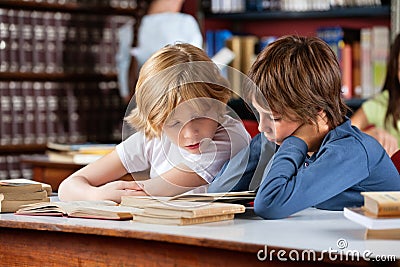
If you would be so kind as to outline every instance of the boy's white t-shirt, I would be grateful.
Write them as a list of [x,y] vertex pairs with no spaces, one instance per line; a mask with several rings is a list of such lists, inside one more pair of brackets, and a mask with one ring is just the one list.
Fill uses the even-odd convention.
[[212,140],[204,140],[209,143],[201,154],[192,154],[172,143],[169,139],[164,136],[160,138],[147,139],[142,132],[137,132],[116,146],[116,150],[120,158],[123,165],[129,174],[150,169],[150,178],[157,177],[182,163],[195,172],[210,184],[224,163],[249,144],[250,140],[250,136],[240,121],[234,119],[228,115],[224,115],[223,121],[218,127],[215,135]]

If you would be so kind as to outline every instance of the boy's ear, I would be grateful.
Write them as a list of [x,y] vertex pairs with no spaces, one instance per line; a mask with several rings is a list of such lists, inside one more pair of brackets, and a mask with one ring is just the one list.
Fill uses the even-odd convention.
[[318,116],[322,117],[320,118],[325,118],[326,117],[326,113],[322,108],[319,112],[318,110]]

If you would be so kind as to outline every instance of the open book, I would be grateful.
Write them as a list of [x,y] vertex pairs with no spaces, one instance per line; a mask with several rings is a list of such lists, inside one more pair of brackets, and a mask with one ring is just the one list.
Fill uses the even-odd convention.
[[204,202],[220,202],[240,204],[246,205],[247,204],[255,199],[256,191],[241,191],[239,192],[234,192],[212,193],[196,193],[190,194],[186,193],[182,194],[172,197],[165,197],[143,196],[122,196],[121,201],[121,205],[126,206],[130,206],[134,207],[143,208],[150,205],[158,203],[162,203],[168,201],[181,201]]
[[97,219],[118,220],[128,220],[133,218],[133,214],[139,214],[143,212],[142,210],[137,208],[120,206],[116,203],[112,201],[71,201],[65,202],[59,201],[61,202],[38,203],[24,206],[14,213],[19,215],[62,216]]
[[212,193],[208,193],[188,194],[186,193],[178,195],[174,197],[170,198],[170,200],[174,200],[195,201],[206,202],[211,201],[231,203],[235,203],[244,204],[254,201],[256,195],[256,191],[241,191],[237,192],[230,192]]

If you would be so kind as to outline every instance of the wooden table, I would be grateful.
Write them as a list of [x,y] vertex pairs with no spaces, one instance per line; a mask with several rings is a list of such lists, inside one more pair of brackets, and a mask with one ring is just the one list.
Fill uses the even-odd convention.
[[[386,260],[382,265],[391,266],[399,266],[400,250],[400,240],[364,240],[362,227],[344,218],[342,212],[333,212],[308,209],[286,219],[280,220],[263,220],[258,217],[248,217],[242,216],[232,221],[219,222],[189,226],[175,226],[144,224],[128,221],[109,221],[56,217],[40,217],[9,214],[0,214],[0,261],[2,266],[202,266],[290,266],[337,265],[373,266],[376,258],[357,260],[349,255],[355,251],[360,254],[367,250],[372,251],[374,256],[385,256]],[[348,245],[343,250],[338,250],[337,244],[341,240]],[[335,254],[322,253],[330,248],[340,251]],[[295,256],[311,260],[303,262]],[[346,262],[345,254],[350,251]],[[263,259],[265,250],[268,256]]]

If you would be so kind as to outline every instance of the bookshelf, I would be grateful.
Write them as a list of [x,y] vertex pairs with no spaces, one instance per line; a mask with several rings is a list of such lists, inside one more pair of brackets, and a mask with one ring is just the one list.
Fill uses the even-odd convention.
[[32,169],[19,163],[21,155],[43,153],[47,142],[118,142],[122,138],[120,133],[125,106],[119,95],[115,57],[118,46],[117,29],[129,20],[136,20],[140,13],[140,0],[1,0],[0,5],[0,126],[0,179],[11,178],[32,178]]
[[[329,7],[325,10],[314,10],[292,11],[276,8],[260,10],[248,9],[247,3],[254,3],[276,2],[283,3],[291,1],[246,1],[242,2],[242,11],[233,11],[223,6],[224,2],[219,1],[219,5],[215,11],[216,0],[199,0],[197,4],[198,9],[197,16],[207,39],[207,31],[211,30],[215,32],[224,29],[230,30],[232,34],[241,36],[252,35],[258,37],[260,41],[255,49],[255,55],[266,44],[261,41],[270,37],[278,37],[287,34],[295,34],[309,36],[317,36],[317,29],[338,26],[355,29],[370,28],[377,26],[389,27],[390,31],[390,37],[392,41],[396,34],[400,32],[400,25],[399,21],[400,5],[399,1],[381,1],[381,5],[369,6],[363,6]],[[357,109],[365,99],[360,93],[351,95],[346,101],[353,110]],[[243,59],[243,51],[240,51],[242,61],[247,59]],[[218,38],[216,32],[214,38]],[[206,47],[211,46],[207,42]]]
[[355,7],[339,8],[335,8],[328,10],[292,12],[294,11],[283,11],[275,10],[266,12],[254,11],[249,11],[241,13],[214,13],[208,12],[205,14],[205,18],[210,19],[226,19],[239,21],[260,20],[276,20],[299,19],[310,19],[317,18],[321,19],[334,18],[350,18],[371,17],[375,17],[379,16],[386,17],[390,15],[390,5],[382,5],[384,6],[364,7]]

